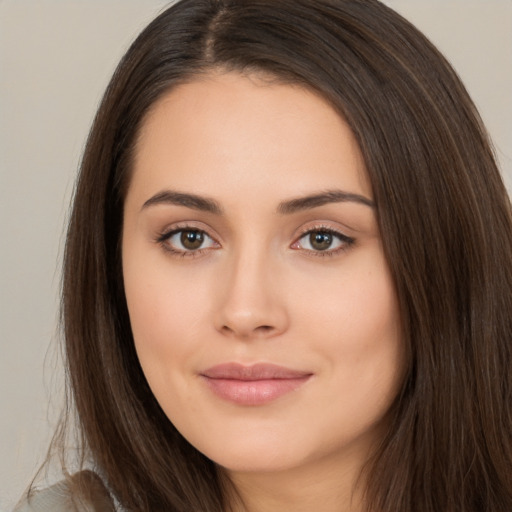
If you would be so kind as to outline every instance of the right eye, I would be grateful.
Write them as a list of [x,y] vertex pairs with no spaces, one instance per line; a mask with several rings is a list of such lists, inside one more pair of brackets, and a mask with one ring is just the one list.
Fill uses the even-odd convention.
[[182,228],[174,230],[169,233],[163,234],[159,237],[159,241],[165,249],[173,253],[180,254],[184,256],[202,252],[204,250],[210,249],[218,247],[218,243],[209,236],[206,232],[196,229]]

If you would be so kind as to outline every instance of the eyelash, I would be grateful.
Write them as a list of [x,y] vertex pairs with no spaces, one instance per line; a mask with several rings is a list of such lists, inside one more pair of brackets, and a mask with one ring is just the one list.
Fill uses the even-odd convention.
[[[292,249],[305,251],[309,256],[318,257],[333,257],[349,249],[355,243],[355,239],[329,227],[321,225],[305,229],[291,246]],[[170,239],[177,234],[189,231],[199,233],[205,236],[218,246],[220,246],[217,241],[204,230],[190,225],[184,225],[175,227],[158,235],[156,242],[161,246],[163,250],[174,256],[183,258],[198,257],[213,247],[201,248],[194,250],[181,250],[173,248],[169,243]],[[331,235],[341,243],[340,247],[333,249],[320,250],[302,249],[299,247],[295,247],[303,238],[314,233],[323,233]]]
[[[323,225],[319,225],[312,228],[308,228],[302,231],[302,232],[295,242],[292,244],[292,248],[307,236],[316,233],[323,233],[331,235],[339,240],[341,244],[338,248],[334,249],[318,250],[310,250],[306,249],[307,254],[314,257],[331,257],[336,256],[348,250],[355,243],[355,239],[346,235],[339,231]],[[297,250],[301,250],[298,247]]]
[[172,247],[168,242],[174,235],[185,232],[196,232],[204,235],[214,242],[217,245],[219,245],[217,241],[206,232],[206,231],[195,226],[187,225],[183,225],[174,227],[171,229],[162,233],[157,237],[156,242],[161,246],[163,250],[174,256],[184,258],[193,258],[201,256],[205,252],[209,250],[210,248],[191,250],[179,250]]

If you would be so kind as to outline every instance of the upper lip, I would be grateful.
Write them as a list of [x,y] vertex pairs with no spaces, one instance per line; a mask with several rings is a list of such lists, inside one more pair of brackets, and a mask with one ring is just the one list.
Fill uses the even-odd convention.
[[223,363],[209,368],[201,373],[202,376],[213,379],[225,379],[247,381],[251,381],[277,379],[297,379],[311,376],[312,372],[297,370],[269,363],[260,363],[249,365],[245,365],[238,363]]

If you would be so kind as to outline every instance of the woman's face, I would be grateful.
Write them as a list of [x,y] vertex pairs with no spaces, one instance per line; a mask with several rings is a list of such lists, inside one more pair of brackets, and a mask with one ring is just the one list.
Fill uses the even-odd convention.
[[126,296],[137,353],[148,383],[166,415],[187,440],[208,457],[232,472],[281,470],[312,467],[320,462],[336,466],[364,461],[401,383],[402,357],[397,301],[385,258],[362,156],[347,124],[322,98],[300,87],[266,82],[256,77],[229,73],[212,75],[175,88],[156,104],[144,123],[136,149],[133,174],[125,204],[122,255]]

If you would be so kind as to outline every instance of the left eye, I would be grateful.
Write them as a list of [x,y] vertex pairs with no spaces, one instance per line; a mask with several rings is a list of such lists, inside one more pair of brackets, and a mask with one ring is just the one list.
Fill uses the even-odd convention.
[[327,230],[311,230],[304,235],[292,246],[295,248],[318,252],[327,251],[333,251],[347,245],[350,245],[353,241],[352,239],[342,234]]
[[166,237],[165,242],[171,249],[180,252],[190,252],[215,247],[216,245],[215,241],[203,231],[194,229],[180,229],[182,230],[175,231]]

